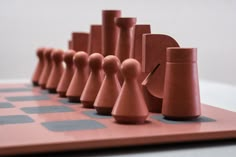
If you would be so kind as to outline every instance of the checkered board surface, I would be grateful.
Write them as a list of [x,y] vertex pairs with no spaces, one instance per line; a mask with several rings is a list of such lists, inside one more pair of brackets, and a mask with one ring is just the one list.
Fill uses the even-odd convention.
[[182,142],[236,138],[236,113],[207,105],[202,105],[202,116],[195,120],[191,121],[175,121],[167,120],[160,114],[151,112],[145,124],[137,125],[117,124],[111,116],[105,116],[97,115],[94,109],[84,109],[80,103],[70,103],[64,98],[59,98],[57,94],[50,94],[46,91],[28,84],[0,84],[0,155],[10,155],[32,153],[75,150],[81,150],[99,148],[103,148],[152,144],[158,144]]

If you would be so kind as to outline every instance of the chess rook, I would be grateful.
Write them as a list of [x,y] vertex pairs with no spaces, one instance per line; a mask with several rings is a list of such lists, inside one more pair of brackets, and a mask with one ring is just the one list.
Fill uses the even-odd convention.
[[80,98],[85,85],[88,78],[88,55],[87,53],[83,51],[80,51],[76,53],[73,58],[73,61],[76,68],[75,67],[75,72],[73,76],[67,91],[66,94],[70,102],[80,102]]
[[36,52],[36,54],[38,58],[38,62],[36,67],[32,78],[32,82],[34,86],[38,86],[39,84],[39,80],[43,70],[44,64],[44,50],[46,49],[42,48],[38,48]]
[[49,91],[51,93],[56,93],[56,90],[61,77],[64,69],[62,64],[63,58],[63,52],[64,54],[63,50],[57,49],[56,49],[52,52],[51,56],[52,60],[52,69],[47,82],[46,87]]
[[166,118],[176,120],[187,120],[195,118],[201,115],[201,108],[199,88],[198,74],[197,65],[197,48],[180,48],[168,48],[167,53],[166,60],[167,58],[165,78],[163,104],[162,113]]
[[52,51],[54,51],[54,49],[50,48],[45,48],[44,53],[44,58],[45,64],[41,75],[39,80],[39,84],[42,89],[45,89],[46,87],[47,82],[51,71],[52,66],[52,62],[51,57]]
[[139,85],[137,79],[141,72],[141,68],[140,63],[136,60],[131,58],[126,60],[121,64],[121,71],[124,77],[124,82],[122,86],[121,90],[112,111],[112,115],[117,122],[120,123],[126,123],[137,124],[144,123],[147,117],[149,112]]
[[101,54],[97,53],[94,53],[90,55],[88,59],[88,63],[90,68],[90,74],[85,86],[82,93],[80,100],[84,107],[89,108],[93,108],[93,105],[96,97],[100,88],[103,78],[102,65],[103,57]]
[[121,15],[121,11],[119,10],[103,10],[102,13],[102,52],[104,56],[110,55],[114,55],[115,54],[116,46],[118,38],[119,30],[116,26],[114,22],[114,18],[122,16]]
[[102,31],[102,26],[100,25],[91,25],[90,28],[90,32],[88,44],[88,48],[87,52],[90,56],[93,53],[102,53],[101,46],[102,48],[102,39],[101,35]]
[[60,97],[64,97],[66,96],[66,92],[72,79],[74,72],[74,70],[73,57],[76,52],[73,50],[68,50],[64,53],[63,60],[64,58],[64,62],[66,66],[64,71],[57,88],[57,92],[58,92]]
[[94,103],[94,106],[98,114],[107,115],[111,115],[111,113],[121,89],[120,84],[117,77],[117,71],[119,71],[120,63],[119,59],[115,56],[113,55],[109,55],[104,58],[102,66],[105,73],[105,77],[103,81],[101,86]]
[[77,52],[78,51],[84,51],[86,52],[88,48],[89,33],[83,32],[73,32],[72,35],[71,49]]

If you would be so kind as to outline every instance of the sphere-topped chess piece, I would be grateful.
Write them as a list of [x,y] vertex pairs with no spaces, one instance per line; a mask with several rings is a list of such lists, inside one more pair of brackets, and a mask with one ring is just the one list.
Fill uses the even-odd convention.
[[52,64],[51,55],[53,50],[54,52],[54,49],[52,48],[45,48],[44,53],[44,58],[45,64],[41,75],[39,80],[39,84],[43,90],[44,88],[45,90],[47,82],[52,68]]
[[183,48],[173,47],[171,48],[167,48],[166,59],[167,60],[166,64],[166,68],[164,88],[164,93],[162,113],[166,118],[176,120],[187,120],[197,118],[201,113],[201,106],[199,88],[198,74],[197,65],[197,48]]
[[91,54],[88,59],[88,63],[91,71],[88,79],[82,93],[81,97],[81,101],[84,107],[89,108],[93,108],[93,105],[96,97],[100,88],[102,81],[103,78],[102,67],[103,56],[102,55],[98,53],[93,53],[95,54]]
[[122,63],[121,68],[122,75],[124,76],[124,82],[121,89],[120,93],[117,99],[114,107],[112,111],[112,115],[114,118],[118,123],[130,123],[135,124],[144,123],[148,115],[148,109],[146,104],[144,98],[137,80],[141,72],[141,68],[140,64],[137,60],[133,59],[127,59]]
[[38,86],[39,84],[39,80],[43,70],[44,64],[44,52],[45,48],[38,48],[36,52],[36,54],[38,58],[38,62],[36,67],[32,78],[32,82],[34,86]]
[[104,58],[102,66],[105,73],[105,77],[103,81],[101,86],[94,103],[94,106],[98,114],[107,115],[111,115],[112,110],[115,103],[120,92],[121,87],[116,74],[117,74],[117,71],[119,71],[120,63],[119,59],[115,56],[111,55],[109,55]]
[[73,76],[67,91],[66,94],[70,102],[80,102],[80,98],[85,85],[88,77],[88,55],[87,53],[83,51],[78,51],[74,56],[73,61],[75,65],[75,72]]
[[61,77],[64,69],[62,63],[63,59],[63,55],[64,51],[60,49],[55,49],[52,54],[51,56],[53,64],[52,67],[52,69],[47,82],[46,87],[49,91],[51,93],[56,93],[56,90]]
[[73,56],[74,56],[76,52],[73,50],[69,50],[65,52],[63,58],[64,62],[66,65],[65,69],[59,83],[57,88],[57,92],[58,92],[60,97],[64,97],[66,96],[66,92],[72,79],[74,72]]

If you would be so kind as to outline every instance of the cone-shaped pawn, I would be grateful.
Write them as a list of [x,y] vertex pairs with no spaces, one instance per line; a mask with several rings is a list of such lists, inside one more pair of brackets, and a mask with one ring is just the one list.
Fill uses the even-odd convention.
[[51,55],[53,50],[54,52],[54,49],[50,48],[45,48],[44,53],[44,60],[45,62],[43,70],[39,80],[39,84],[43,90],[44,88],[45,90],[47,82],[52,68],[52,64]]
[[74,72],[74,70],[73,57],[76,52],[73,50],[69,50],[65,53],[64,54],[63,59],[65,64],[66,64],[65,70],[64,71],[57,88],[57,92],[58,92],[60,97],[64,97],[66,96],[66,92],[72,79]]
[[32,82],[34,86],[38,86],[39,84],[39,80],[43,70],[44,64],[44,48],[38,48],[36,52],[36,54],[38,58],[38,62],[36,67],[32,78]]
[[49,91],[49,92],[54,93],[56,93],[56,90],[61,77],[64,69],[62,64],[63,58],[63,52],[64,54],[63,50],[57,49],[55,50],[54,50],[51,56],[53,64],[52,67],[52,69],[47,82],[46,87]]
[[88,63],[90,68],[90,74],[83,91],[81,97],[81,101],[84,107],[89,108],[93,108],[93,105],[96,97],[100,88],[102,81],[103,77],[102,70],[102,65],[103,57],[102,55],[98,53],[93,53],[95,54],[91,54],[88,59]]
[[117,57],[112,55],[108,55],[106,58],[105,56],[102,66],[105,73],[105,77],[103,81],[100,89],[96,98],[95,103],[94,101],[94,106],[98,114],[109,115],[111,115],[112,110],[120,91],[121,87],[117,77],[117,71],[118,71],[120,66],[120,62],[118,58]]
[[140,64],[137,60],[133,59],[127,59],[122,63],[121,68],[121,72],[124,77],[124,82],[121,89],[120,93],[117,99],[114,107],[112,111],[112,115],[117,122],[120,123],[131,123],[133,124],[144,123],[148,115],[148,111],[147,106],[144,100],[144,98],[138,83],[137,79],[141,72],[141,68]]
[[74,56],[73,61],[75,65],[75,72],[73,76],[68,89],[66,93],[66,95],[68,98],[70,102],[80,102],[80,98],[85,85],[88,77],[88,54],[83,51],[78,51]]

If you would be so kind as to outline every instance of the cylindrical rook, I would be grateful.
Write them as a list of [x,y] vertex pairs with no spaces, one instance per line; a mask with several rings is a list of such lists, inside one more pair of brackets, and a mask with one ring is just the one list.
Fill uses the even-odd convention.
[[121,11],[119,10],[103,10],[102,13],[102,42],[103,46],[102,47],[102,51],[104,56],[110,55],[114,55],[115,53],[116,46],[118,37],[119,30],[116,26],[114,20],[116,17],[120,17],[121,15]]
[[103,53],[101,52],[102,50],[101,51],[102,43],[102,39],[101,35],[102,31],[102,26],[100,25],[91,25],[90,28],[90,33],[89,37],[88,48],[87,52],[89,55],[93,53]]
[[88,48],[89,33],[83,32],[73,32],[72,34],[72,38],[71,49],[72,49],[77,52],[78,51],[84,51],[86,52]]
[[201,113],[201,108],[199,88],[198,72],[197,65],[197,48],[167,48],[167,53],[166,60],[167,58],[166,67],[165,79],[164,88],[164,93],[162,113],[166,118],[177,120],[185,120],[192,119],[198,117]]

